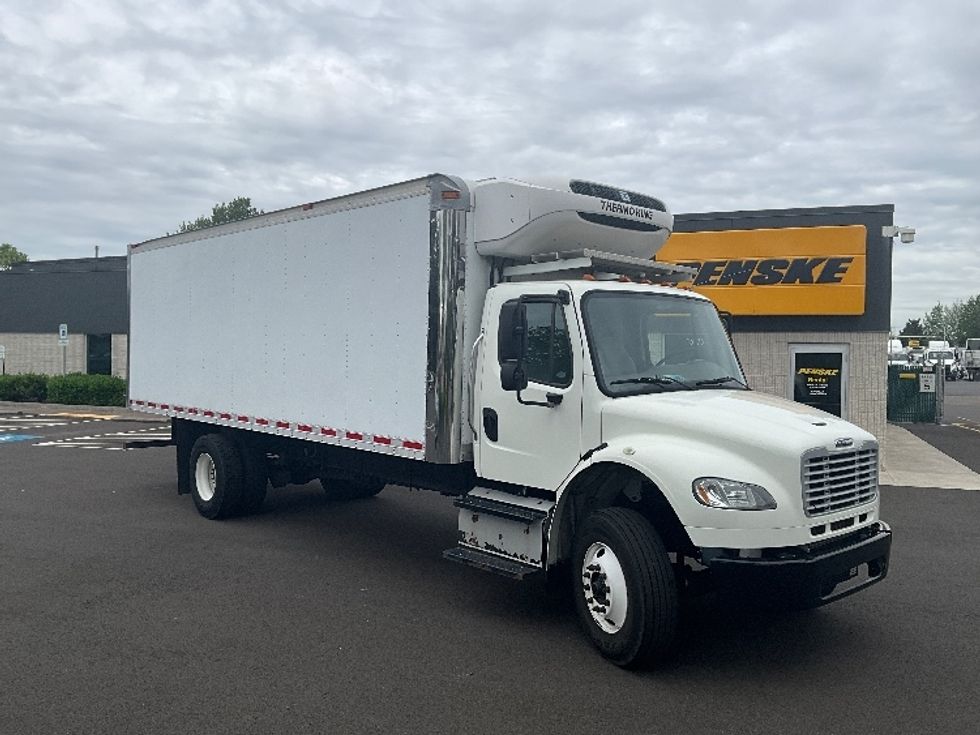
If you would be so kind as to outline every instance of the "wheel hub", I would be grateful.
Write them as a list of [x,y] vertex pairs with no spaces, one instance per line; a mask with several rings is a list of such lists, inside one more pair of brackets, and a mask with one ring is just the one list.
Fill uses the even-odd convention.
[[209,502],[214,496],[216,488],[216,471],[214,462],[212,457],[208,453],[203,453],[198,456],[195,467],[195,484],[197,492],[203,502]]
[[581,574],[586,605],[594,622],[606,633],[614,634],[620,630],[625,622],[628,609],[628,595],[625,574],[618,558],[612,548],[601,542],[591,544],[584,555]]

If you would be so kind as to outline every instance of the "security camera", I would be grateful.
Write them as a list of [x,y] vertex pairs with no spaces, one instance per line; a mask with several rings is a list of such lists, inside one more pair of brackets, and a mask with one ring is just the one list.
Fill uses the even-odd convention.
[[883,237],[893,238],[899,236],[902,243],[912,243],[915,239],[916,229],[909,227],[903,227],[891,225],[889,226],[883,226],[882,231]]

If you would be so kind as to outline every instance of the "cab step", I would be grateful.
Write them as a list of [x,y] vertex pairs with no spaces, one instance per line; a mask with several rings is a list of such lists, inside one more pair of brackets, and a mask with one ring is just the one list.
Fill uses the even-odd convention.
[[[537,503],[539,507],[530,507],[528,499],[515,497],[504,499],[496,499],[486,496],[494,491],[478,488],[469,494],[455,499],[453,504],[461,509],[493,516],[508,520],[527,524],[538,523],[548,516],[548,511],[553,504],[548,501],[536,500],[530,501]],[[475,494],[482,490],[487,495]]]
[[472,548],[464,547],[457,547],[443,551],[444,558],[489,572],[514,579],[521,580],[531,575],[543,573],[543,570],[539,567],[504,558]]

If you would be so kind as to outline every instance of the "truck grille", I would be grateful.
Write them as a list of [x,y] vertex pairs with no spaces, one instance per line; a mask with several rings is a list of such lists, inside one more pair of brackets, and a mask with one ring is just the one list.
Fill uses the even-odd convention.
[[802,472],[804,510],[807,516],[822,515],[858,506],[871,501],[876,497],[878,485],[878,450],[876,445],[843,452],[809,454],[804,456]]

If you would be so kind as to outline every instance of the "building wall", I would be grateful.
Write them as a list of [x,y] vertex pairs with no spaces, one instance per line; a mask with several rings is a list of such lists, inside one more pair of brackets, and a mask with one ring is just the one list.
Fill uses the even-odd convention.
[[761,392],[791,399],[791,363],[790,344],[842,344],[849,346],[846,414],[844,418],[874,434],[883,446],[885,437],[887,394],[887,371],[886,362],[888,331],[882,332],[758,332],[734,333],[733,339],[750,387]]
[[112,375],[128,380],[128,334],[113,334],[111,338],[112,360]]
[[[50,375],[60,375],[64,373],[85,373],[87,369],[87,334],[69,334],[69,343],[64,352],[58,342],[58,333],[9,333],[0,333],[0,345],[5,347],[4,370],[6,374],[35,373]],[[126,379],[127,375],[127,334],[113,334],[112,339],[112,375]]]

